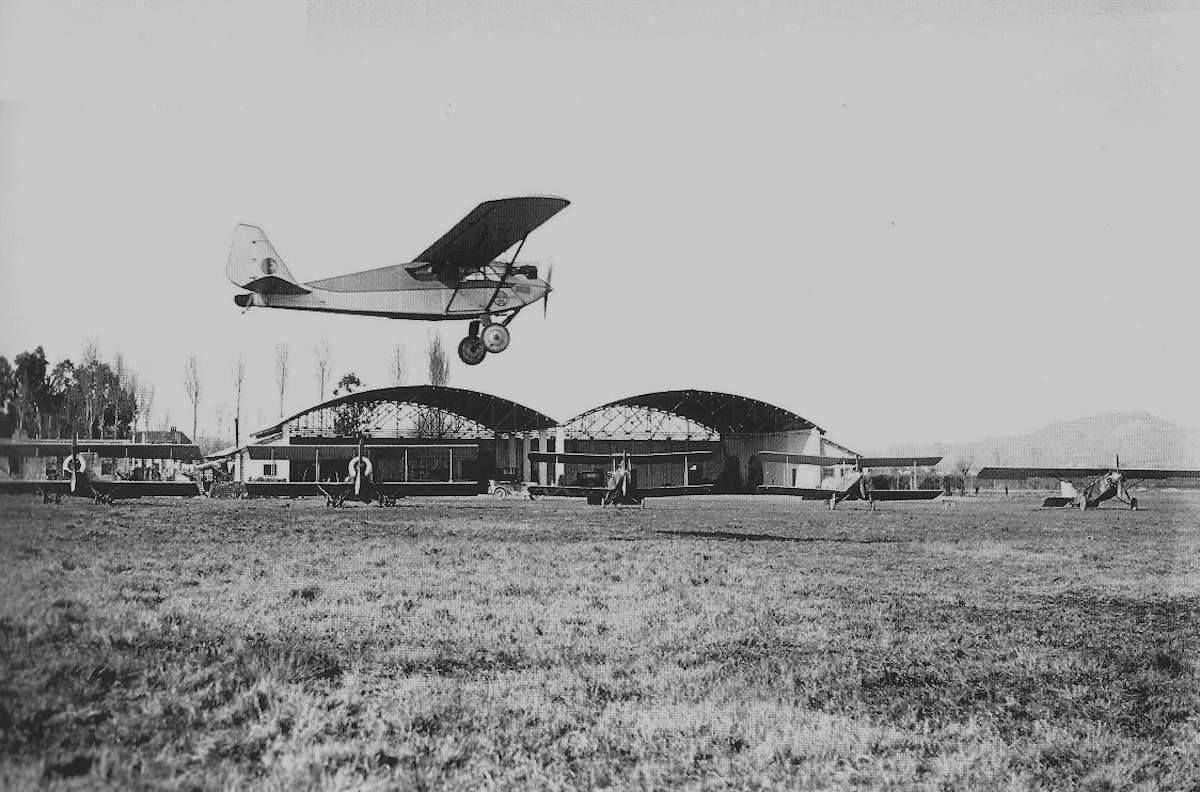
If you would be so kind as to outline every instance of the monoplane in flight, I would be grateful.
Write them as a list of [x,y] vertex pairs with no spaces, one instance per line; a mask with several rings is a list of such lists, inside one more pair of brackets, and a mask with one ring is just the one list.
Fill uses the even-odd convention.
[[[916,468],[935,466],[943,457],[841,457],[818,455],[802,455],[771,451],[760,451],[756,454],[762,461],[793,466],[803,465],[821,467],[844,467],[853,469],[842,476],[840,484],[834,488],[764,485],[758,487],[759,492],[766,494],[779,494],[797,496],[807,500],[827,500],[831,510],[840,502],[861,500],[869,502],[873,509],[877,501],[933,500],[943,493],[941,489],[917,489]],[[912,468],[912,486],[908,489],[880,489],[872,488],[868,468]]]
[[63,477],[58,479],[0,479],[0,494],[40,494],[45,502],[59,502],[66,496],[87,497],[98,503],[112,503],[116,500],[158,496],[179,497],[192,497],[202,494],[200,486],[196,481],[160,481],[131,478],[123,479],[101,478],[89,464],[84,454],[90,452],[102,457],[116,459],[199,461],[201,457],[198,446],[185,444],[139,443],[74,439],[70,442],[51,440],[28,440],[8,441],[0,445],[0,457],[65,457],[62,465]]
[[1119,455],[1113,468],[1094,468],[984,467],[977,474],[977,480],[1016,480],[1036,478],[1057,478],[1061,485],[1060,495],[1046,498],[1042,507],[1059,507],[1070,506],[1086,509],[1095,508],[1105,500],[1115,499],[1133,509],[1138,509],[1138,499],[1127,491],[1142,481],[1180,479],[1200,479],[1200,470],[1160,469],[1121,469]]
[[[501,353],[510,343],[509,323],[525,307],[540,300],[545,302],[551,289],[550,278],[540,279],[536,264],[518,264],[516,260],[529,235],[570,203],[556,197],[517,197],[483,202],[411,262],[301,284],[295,279],[261,229],[244,223],[236,227],[227,267],[228,279],[250,293],[235,296],[235,303],[242,308],[257,306],[423,320],[470,320],[468,335],[458,344],[459,357],[468,365],[478,365],[488,353]],[[517,249],[509,261],[496,260],[515,245]]]
[[[692,484],[687,481],[691,461],[711,457],[712,451],[687,451],[683,452],[640,453],[619,452],[615,453],[531,452],[528,458],[535,463],[548,463],[601,464],[610,466],[601,479],[598,475],[594,482],[565,485],[528,485],[530,496],[537,497],[548,495],[586,498],[590,505],[641,505],[644,498],[679,496],[711,493],[713,484]],[[679,485],[641,486],[638,481],[637,466],[657,465],[680,462],[685,472],[684,483]]]

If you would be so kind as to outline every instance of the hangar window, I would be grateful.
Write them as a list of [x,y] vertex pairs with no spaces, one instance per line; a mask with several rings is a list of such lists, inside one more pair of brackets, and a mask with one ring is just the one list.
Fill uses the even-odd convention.
[[277,473],[277,465],[273,463],[266,463],[263,467],[263,476],[275,476]]

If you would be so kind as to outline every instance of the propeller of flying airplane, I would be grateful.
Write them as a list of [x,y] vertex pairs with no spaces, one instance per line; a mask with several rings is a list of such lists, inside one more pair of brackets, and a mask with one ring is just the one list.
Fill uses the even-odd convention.
[[548,267],[546,280],[547,288],[543,300],[543,318],[545,319],[548,314],[548,301],[549,295],[552,290],[552,284],[554,268],[554,263],[552,260]]

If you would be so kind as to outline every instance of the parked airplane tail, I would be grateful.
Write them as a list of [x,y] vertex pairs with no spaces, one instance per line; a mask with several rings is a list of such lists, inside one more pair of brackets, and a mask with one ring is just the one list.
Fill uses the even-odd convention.
[[262,294],[295,294],[306,293],[311,291],[297,282],[261,229],[255,226],[240,224],[236,226],[226,270],[228,278],[237,286]]

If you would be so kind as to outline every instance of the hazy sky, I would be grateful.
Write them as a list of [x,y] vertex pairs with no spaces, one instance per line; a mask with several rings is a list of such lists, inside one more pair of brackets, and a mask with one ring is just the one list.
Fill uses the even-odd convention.
[[1117,2],[518,2],[172,2],[168,0],[0,0],[0,355],[43,345],[52,361],[76,357],[89,335],[156,385],[155,426],[166,409],[179,427],[190,425],[183,363],[195,351],[204,377],[200,431],[211,431],[218,404],[233,405],[230,364],[241,353],[251,367],[243,416],[249,429],[279,417],[272,372],[275,342],[291,343],[290,414],[317,401],[313,346],[324,337],[332,343],[334,376],[353,370],[370,386],[388,385],[392,344],[406,343],[411,383],[424,382],[426,334],[439,328],[449,349],[465,334],[465,323],[423,323],[236,308],[223,269],[236,222],[260,224],[299,280],[407,262],[483,199],[530,194],[562,195],[573,204],[532,235],[521,258],[556,265],[548,320],[536,305],[514,321],[512,347],[473,369],[453,360],[450,384],[509,397],[561,419],[620,396],[683,386],[722,390],[763,399],[812,419],[842,443],[867,451],[903,441],[964,440],[1029,431],[1048,422],[1107,410],[1143,410],[1199,427],[1197,220],[1200,215],[1200,7],[1195,3]]

